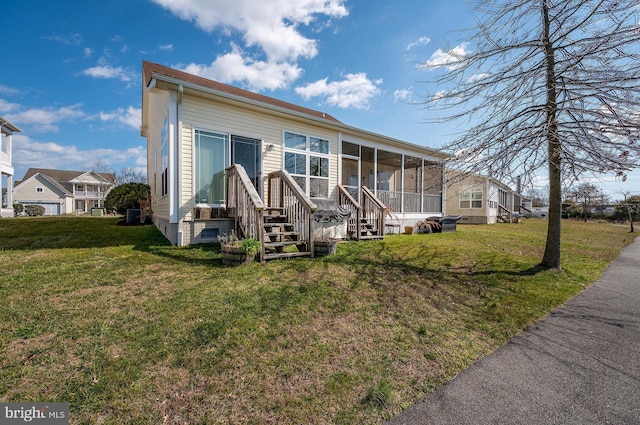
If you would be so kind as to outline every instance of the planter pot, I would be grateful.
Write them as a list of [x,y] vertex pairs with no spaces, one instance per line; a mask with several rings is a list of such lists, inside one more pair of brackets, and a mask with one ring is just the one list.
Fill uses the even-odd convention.
[[221,249],[222,253],[222,261],[224,265],[229,266],[237,266],[253,262],[255,257],[248,255],[245,249],[241,247],[235,246],[226,245],[222,245]]
[[332,255],[336,253],[337,240],[329,240],[327,241],[322,240],[318,241],[314,241],[314,253],[315,257],[322,257]]
[[405,234],[406,234],[410,235],[414,233],[414,227],[412,226],[405,226],[404,229]]

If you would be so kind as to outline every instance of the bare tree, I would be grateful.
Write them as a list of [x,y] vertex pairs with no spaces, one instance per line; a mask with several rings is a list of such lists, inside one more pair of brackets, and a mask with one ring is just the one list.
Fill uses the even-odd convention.
[[580,206],[583,219],[586,222],[593,208],[597,207],[599,203],[605,196],[600,188],[593,184],[589,183],[583,183],[569,191],[567,198],[573,201]]
[[134,169],[130,167],[124,167],[120,172],[116,173],[116,184],[119,185],[127,183],[147,183],[146,173]]
[[101,160],[97,160],[93,163],[92,170],[100,174],[112,174],[113,172],[112,168],[111,167],[107,162]]
[[548,188],[544,189],[540,188],[530,188],[525,191],[525,195],[530,198],[531,198],[532,202],[532,207],[544,207],[548,206]]
[[620,193],[625,197],[621,205],[626,209],[630,225],[630,233],[634,233],[634,213],[636,213],[640,210],[640,206],[638,202],[638,195],[633,195],[631,191],[625,191]]
[[562,184],[576,179],[585,173],[612,173],[624,179],[627,172],[640,165],[640,57],[638,50],[640,39],[638,0],[477,0],[474,4],[478,25],[469,32],[468,42],[448,51],[447,61],[430,60],[424,66],[448,70],[433,80],[439,91],[428,95],[425,106],[452,111],[443,119],[430,120],[437,122],[459,121],[465,129],[446,148],[457,157],[458,168],[473,173],[492,171],[494,177],[505,180],[516,175],[524,175],[526,185],[536,170],[547,169],[549,174],[549,212],[546,244],[541,267],[560,268]]

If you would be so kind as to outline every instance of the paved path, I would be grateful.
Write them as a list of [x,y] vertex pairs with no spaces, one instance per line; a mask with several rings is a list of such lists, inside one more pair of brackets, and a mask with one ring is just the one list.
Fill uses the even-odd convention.
[[489,356],[462,373],[449,383],[439,388],[389,422],[388,425],[449,424],[561,424],[565,425],[612,424],[640,424],[640,237],[627,247],[594,284],[561,307],[557,309]]

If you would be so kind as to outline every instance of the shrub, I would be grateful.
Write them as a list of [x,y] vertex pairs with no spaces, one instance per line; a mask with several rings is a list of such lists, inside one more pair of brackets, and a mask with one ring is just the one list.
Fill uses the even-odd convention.
[[25,211],[27,215],[32,217],[35,216],[43,216],[45,212],[45,208],[43,206],[37,205],[28,205],[24,207],[24,211]]
[[19,216],[24,210],[24,206],[21,204],[13,204],[14,214],[14,216]]
[[147,200],[150,194],[150,186],[142,183],[127,183],[116,187],[109,192],[105,200],[105,207],[108,212],[116,212],[122,215],[126,214],[127,209],[140,209],[140,200],[142,199]]

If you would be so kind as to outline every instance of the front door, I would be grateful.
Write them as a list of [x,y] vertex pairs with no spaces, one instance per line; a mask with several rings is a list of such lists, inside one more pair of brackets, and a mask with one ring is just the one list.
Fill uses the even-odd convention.
[[232,135],[231,138],[231,160],[232,164],[238,164],[244,167],[249,177],[261,198],[263,193],[261,162],[261,140]]

